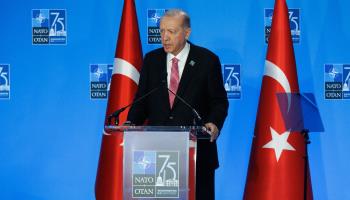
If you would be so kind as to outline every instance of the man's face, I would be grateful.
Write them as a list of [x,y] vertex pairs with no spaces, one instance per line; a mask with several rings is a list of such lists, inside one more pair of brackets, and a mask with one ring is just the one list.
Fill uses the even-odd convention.
[[176,16],[172,17],[164,16],[160,24],[161,38],[162,44],[165,51],[165,52],[174,54],[175,56],[182,50],[186,43],[186,41],[189,36],[191,31],[190,28],[184,28],[183,25],[183,16]]

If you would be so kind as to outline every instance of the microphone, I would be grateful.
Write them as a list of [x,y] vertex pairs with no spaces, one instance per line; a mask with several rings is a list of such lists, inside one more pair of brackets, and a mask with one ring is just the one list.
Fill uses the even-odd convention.
[[110,125],[113,118],[115,118],[115,125],[119,125],[119,115],[128,108],[141,101],[156,91],[163,87],[163,84],[167,82],[163,79],[159,85],[148,92],[135,100],[131,103],[117,110],[108,116],[108,125]]
[[191,110],[193,115],[194,115],[193,124],[195,127],[199,123],[200,126],[203,126],[202,118],[201,117],[195,108],[192,107],[188,102],[178,95],[172,91],[172,90],[167,87],[167,90],[171,93],[183,103]]

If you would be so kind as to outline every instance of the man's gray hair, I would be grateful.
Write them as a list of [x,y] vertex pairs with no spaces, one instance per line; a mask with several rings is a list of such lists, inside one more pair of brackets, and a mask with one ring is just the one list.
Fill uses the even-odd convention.
[[186,28],[190,28],[191,26],[190,22],[190,18],[188,14],[184,11],[180,9],[169,9],[171,10],[167,10],[162,18],[165,17],[173,17],[182,16],[183,18],[183,27]]

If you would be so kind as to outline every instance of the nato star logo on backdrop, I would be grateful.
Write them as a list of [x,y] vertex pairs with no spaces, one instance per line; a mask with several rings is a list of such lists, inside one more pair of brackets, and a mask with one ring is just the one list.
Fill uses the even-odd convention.
[[325,92],[325,99],[350,99],[350,64],[325,64],[324,70]]
[[40,10],[32,10],[32,26],[35,27],[49,27],[49,20],[48,22],[49,15],[48,10],[44,9]]
[[148,25],[151,26],[159,27],[160,25],[160,20],[164,13],[163,14],[163,10],[159,10],[153,9],[152,10],[148,10]]
[[224,86],[227,93],[228,98],[231,99],[241,99],[241,94],[242,90],[241,85],[241,74],[240,70],[241,66],[238,64],[223,64],[224,74],[223,73],[224,81]]
[[[293,42],[294,43],[300,43],[301,32],[300,27],[300,10],[299,8],[297,9],[288,9],[291,34]],[[269,8],[266,8],[264,11],[264,21],[265,27],[264,25],[265,31],[265,42],[268,43],[268,39],[270,35],[272,22],[273,14],[273,9]]]
[[90,98],[93,99],[107,99],[110,87],[111,76],[112,76],[113,65],[109,64],[91,64],[90,67]]
[[147,12],[147,31],[148,44],[161,44],[161,39],[159,25],[160,27],[160,20],[161,18],[167,10],[165,9],[148,9]]
[[10,99],[10,65],[8,64],[0,64],[0,99]]
[[62,9],[32,9],[32,45],[43,45],[45,44],[50,45],[66,45],[67,41],[67,37],[66,14],[66,10]]

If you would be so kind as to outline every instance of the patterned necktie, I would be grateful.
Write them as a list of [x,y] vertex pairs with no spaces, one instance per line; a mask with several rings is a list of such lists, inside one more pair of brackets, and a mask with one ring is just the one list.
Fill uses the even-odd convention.
[[[174,57],[172,60],[171,76],[170,79],[170,87],[169,89],[175,93],[177,93],[177,91],[179,83],[179,78],[178,59]],[[175,95],[173,94],[169,91],[169,98],[170,106],[172,109],[174,103]]]

